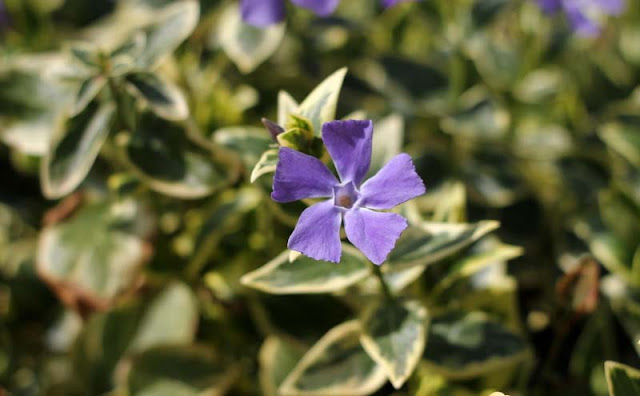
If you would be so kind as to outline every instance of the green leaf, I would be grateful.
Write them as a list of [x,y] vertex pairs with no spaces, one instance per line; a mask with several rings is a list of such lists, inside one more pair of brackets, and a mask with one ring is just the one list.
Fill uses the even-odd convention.
[[389,301],[385,300],[381,304],[374,306],[366,312],[361,320],[362,327],[361,344],[370,357],[384,368],[388,377],[395,388],[399,389],[412,374],[422,356],[426,342],[426,330],[428,322],[427,310],[416,301],[410,301],[402,304],[397,301]]
[[264,28],[260,28],[249,25],[243,22],[240,13],[240,8],[234,3],[228,5],[221,15],[217,34],[220,44],[225,52],[243,73],[250,73],[273,54],[277,50],[286,30],[284,23],[274,25]]
[[315,260],[300,254],[291,261],[287,250],[260,268],[245,275],[241,279],[241,284],[272,294],[295,294],[328,293],[344,289],[368,276],[370,272],[370,267],[366,259],[355,249],[348,245],[343,245],[343,251],[340,263],[334,263]]
[[299,128],[294,128],[281,133],[277,136],[277,140],[281,147],[286,147],[291,148],[298,151],[306,152],[310,142],[314,138],[310,131]]
[[233,166],[223,164],[215,158],[209,150],[194,143],[187,135],[192,132],[187,130],[188,127],[159,118],[147,113],[142,118],[137,130],[121,142],[124,152],[124,158],[133,171],[151,188],[163,194],[177,198],[190,199],[198,199],[209,195],[226,185],[236,172]]
[[179,88],[167,81],[162,79],[159,75],[152,73],[137,72],[126,75],[127,86],[136,96],[144,100],[151,110],[159,116],[166,119],[175,121],[187,119],[189,112],[186,100]]
[[100,67],[100,53],[98,47],[91,43],[85,42],[79,42],[72,44],[69,48],[69,52],[71,55],[72,59],[88,69],[92,69],[98,71]]
[[405,126],[404,119],[399,114],[393,114],[375,122],[375,128],[373,136],[371,165],[367,175],[370,177],[377,173],[385,164],[402,151],[402,147],[404,140],[404,130]]
[[441,260],[454,254],[499,227],[499,223],[495,221],[482,221],[474,224],[428,223],[408,228],[398,241],[395,248],[389,256],[387,265],[383,266],[383,271],[395,271],[414,266],[425,266]]
[[437,294],[441,293],[460,279],[470,276],[481,271],[491,265],[497,262],[506,261],[521,256],[524,250],[521,247],[505,244],[488,237],[478,243],[478,247],[474,246],[469,254],[464,257],[457,260],[447,269],[447,272],[443,278],[439,280],[432,293]]
[[269,134],[263,128],[249,127],[228,127],[214,131],[213,138],[214,143],[221,145],[237,153],[241,158],[246,169],[251,170],[255,168],[263,154],[274,143]]
[[51,199],[59,198],[72,192],[85,179],[97,157],[108,135],[115,110],[115,106],[111,104],[106,104],[101,106],[91,106],[78,115],[68,120],[65,124],[53,137],[53,141],[46,156],[42,162],[41,177],[40,181],[44,195]]
[[640,125],[636,125],[632,123],[607,123],[600,132],[600,137],[604,140],[611,149],[624,157],[628,161],[635,166],[640,167]]
[[610,396],[628,396],[640,394],[640,371],[632,367],[613,361],[605,361],[605,372]]
[[301,348],[291,342],[279,337],[273,336],[269,336],[264,342],[260,350],[258,361],[260,365],[259,377],[262,393],[267,396],[278,396],[278,388],[293,369],[303,355],[304,350],[300,350]]
[[44,156],[46,152],[56,125],[60,124],[62,113],[72,102],[72,92],[65,89],[52,78],[46,78],[42,70],[49,71],[62,67],[65,63],[63,58],[59,56],[31,56],[13,57],[5,62],[0,62],[0,139],[12,148],[28,155]]
[[125,201],[116,203],[91,203],[86,205],[68,221],[43,229],[38,245],[37,268],[39,276],[51,285],[65,303],[82,311],[86,307],[93,309],[102,309],[108,307],[115,298],[131,289],[139,277],[141,268],[149,255],[149,246],[145,240],[149,231],[149,220],[140,206],[133,201]]
[[312,91],[300,105],[295,112],[296,115],[301,115],[311,121],[316,136],[320,137],[322,124],[335,120],[338,99],[347,70],[346,68],[342,68],[328,77]]
[[290,115],[295,113],[299,106],[295,99],[285,91],[279,91],[278,96],[278,125],[284,126],[288,122]]
[[191,345],[193,346],[169,347],[159,347],[148,350],[134,357],[126,368],[126,372],[119,381],[120,387],[129,396],[180,396],[223,395],[238,377],[237,366],[226,364],[204,345]]
[[278,148],[274,148],[268,150],[263,153],[258,162],[253,169],[251,175],[250,181],[253,183],[259,178],[263,175],[275,172],[275,171],[279,157]]
[[89,104],[93,99],[95,99],[107,82],[105,78],[100,76],[87,79],[82,82],[77,95],[71,111],[71,116],[77,115],[83,111]]
[[368,395],[379,389],[386,381],[384,369],[370,358],[361,346],[359,339],[361,335],[360,324],[356,321],[350,321],[336,326],[323,336],[302,358],[280,387],[280,395],[285,396],[293,395],[300,396],[327,396],[348,395],[353,396]]
[[525,341],[499,323],[489,319],[483,313],[477,312],[465,313],[458,310],[433,317],[429,327],[428,344],[425,350],[424,358],[432,369],[452,379],[461,380],[473,378],[491,372],[509,367],[524,360],[529,354]]
[[440,124],[442,129],[446,132],[463,138],[476,139],[503,139],[508,130],[510,123],[510,115],[503,107],[490,97],[484,88],[480,87],[475,87],[464,93],[460,100],[460,108],[452,115],[443,119]]
[[152,23],[148,25],[142,30],[145,34],[146,38],[144,48],[140,54],[136,59],[139,66],[143,68],[151,67],[158,64],[161,60],[172,53],[191,33],[197,25],[199,17],[199,5],[197,1],[189,0],[184,1],[175,2],[162,8],[156,14]]
[[136,353],[152,347],[159,346],[188,344],[193,341],[197,328],[199,314],[196,299],[189,287],[182,283],[174,283],[167,287],[150,303],[140,321],[135,337],[129,347],[129,353]]

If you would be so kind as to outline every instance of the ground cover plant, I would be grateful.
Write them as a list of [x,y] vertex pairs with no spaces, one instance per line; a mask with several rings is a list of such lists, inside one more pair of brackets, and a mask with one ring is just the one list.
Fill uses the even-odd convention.
[[0,395],[194,396],[199,395],[418,395],[423,396],[640,395],[640,3],[629,0],[199,0],[0,0]]

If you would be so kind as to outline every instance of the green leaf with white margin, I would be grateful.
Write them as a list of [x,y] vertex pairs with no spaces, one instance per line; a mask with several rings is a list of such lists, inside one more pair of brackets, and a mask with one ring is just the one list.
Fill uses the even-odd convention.
[[277,118],[279,126],[284,126],[288,121],[290,115],[295,114],[299,106],[297,102],[291,95],[286,92],[281,90],[278,94],[278,118]]
[[493,221],[482,221],[477,223],[454,224],[448,223],[426,223],[408,228],[398,241],[395,248],[390,254],[386,265],[382,267],[383,271],[395,271],[415,266],[426,266],[453,255],[490,232],[498,228],[500,223]]
[[212,351],[203,345],[160,347],[147,350],[127,361],[123,361],[122,366],[116,370],[118,387],[123,393],[132,396],[223,396],[238,377],[239,373],[238,366],[226,364]]
[[205,197],[228,184],[231,179],[240,170],[217,161],[210,150],[194,143],[186,134],[195,133],[188,130],[189,126],[175,123],[157,117],[150,113],[145,113],[141,120],[136,131],[117,140],[123,150],[123,156],[133,172],[139,176],[149,187],[156,191],[169,196],[186,199],[196,199]]
[[186,100],[180,89],[168,81],[165,80],[155,73],[137,72],[128,74],[125,78],[127,82],[127,88],[137,97],[143,100],[155,114],[163,118],[175,121],[187,119],[189,112]]
[[250,73],[273,54],[278,48],[284,36],[285,30],[285,23],[276,24],[265,28],[260,28],[252,26],[243,22],[240,13],[240,9],[237,4],[231,3],[226,8],[219,19],[218,36],[218,40],[223,49],[230,59],[235,63],[242,73]]
[[290,261],[289,250],[285,251],[265,265],[241,277],[241,284],[272,294],[305,294],[328,293],[344,289],[368,276],[370,272],[370,266],[365,258],[354,248],[348,245],[343,245],[343,251],[340,263],[333,263],[325,261],[320,261],[301,255]]
[[373,135],[371,165],[367,175],[370,177],[377,173],[381,168],[395,156],[401,152],[404,138],[404,130],[405,126],[404,119],[399,114],[393,114],[375,122],[375,129]]
[[424,355],[425,362],[435,371],[455,380],[464,380],[509,367],[520,362],[528,357],[530,353],[524,339],[497,322],[488,318],[485,314],[478,312],[453,311],[433,317],[429,326],[428,343]]
[[501,104],[494,100],[484,88],[480,87],[475,87],[464,93],[460,99],[460,108],[455,113],[448,117],[442,119],[440,125],[443,131],[458,137],[472,139],[503,139],[508,131],[510,124],[510,115]]
[[154,17],[153,22],[142,29],[146,37],[144,48],[136,59],[139,66],[143,68],[147,68],[156,65],[165,57],[170,55],[192,32],[198,23],[199,15],[199,2],[192,0],[187,0],[183,1],[175,2],[160,9]]
[[614,361],[605,361],[605,372],[610,396],[625,396],[640,395],[640,370],[634,368]]
[[432,292],[432,295],[436,295],[444,291],[451,286],[458,280],[470,276],[481,271],[497,262],[503,262],[521,256],[524,250],[521,247],[502,243],[494,237],[488,237],[483,239],[473,246],[465,257],[459,259],[452,263],[443,278],[439,280]]
[[600,136],[612,150],[620,154],[632,164],[640,168],[640,124],[636,125],[629,123],[615,122],[617,123],[610,123],[603,126],[599,134]]
[[260,367],[259,378],[261,389],[264,395],[269,396],[278,396],[278,388],[293,369],[304,354],[304,349],[299,345],[280,337],[274,336],[269,336],[264,342],[260,350],[258,359]]
[[10,60],[0,63],[0,138],[3,142],[21,153],[37,156],[43,156],[46,152],[56,125],[59,125],[62,113],[72,103],[73,95],[68,89],[64,89],[55,79],[46,78],[47,73],[63,67],[67,63],[64,57],[57,55],[45,55],[12,56]]
[[352,396],[369,395],[383,386],[386,381],[385,370],[368,356],[360,344],[361,329],[358,321],[350,321],[341,324],[330,330],[305,354],[282,384],[279,390],[281,396],[328,396],[347,395]]
[[186,345],[192,342],[196,332],[199,316],[196,298],[190,288],[182,283],[174,283],[167,287],[151,301],[140,321],[135,337],[129,347],[129,353],[136,353],[155,346],[178,345]]
[[361,320],[362,329],[361,344],[370,357],[384,368],[388,377],[395,388],[399,389],[412,374],[423,354],[426,342],[426,335],[428,323],[428,314],[426,308],[416,301],[409,301],[404,303],[386,300],[365,312]]
[[266,174],[275,172],[279,157],[279,152],[278,148],[273,148],[264,152],[255,166],[252,171],[250,180],[253,184],[257,179]]
[[347,68],[341,68],[327,78],[313,90],[301,104],[295,112],[297,114],[305,117],[310,120],[313,126],[315,135],[320,137],[322,124],[330,121],[335,120],[338,98],[347,72]]
[[240,157],[246,169],[251,170],[255,168],[264,153],[274,143],[269,134],[263,128],[249,127],[228,127],[214,131],[213,138],[214,143],[221,145],[237,153]]
[[99,309],[108,307],[115,298],[131,289],[139,277],[141,268],[148,258],[149,246],[145,239],[150,232],[151,221],[141,207],[134,201],[128,200],[115,203],[102,202],[90,203],[81,208],[70,220],[44,228],[40,235],[37,252],[37,268],[39,276],[52,286],[64,301],[70,305],[83,304]]
[[73,105],[72,104],[71,116],[79,115],[89,104],[92,100],[96,98],[106,84],[107,80],[101,76],[93,77],[87,79],[82,82],[79,89]]
[[103,144],[106,140],[111,128],[111,122],[115,113],[115,106],[111,104],[90,106],[78,115],[68,120],[56,133],[53,137],[51,145],[41,164],[41,186],[44,194],[47,198],[54,199],[62,197],[72,192],[85,179],[97,157]]

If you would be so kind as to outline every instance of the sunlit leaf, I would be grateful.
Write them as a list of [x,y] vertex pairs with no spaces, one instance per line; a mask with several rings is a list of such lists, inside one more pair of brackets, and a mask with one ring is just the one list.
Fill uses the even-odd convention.
[[412,227],[405,231],[397,243],[395,248],[389,256],[387,265],[382,268],[388,271],[393,271],[414,266],[425,266],[443,259],[454,254],[477,240],[483,236],[499,227],[499,223],[494,221],[484,221],[474,224],[427,223]]
[[278,24],[263,28],[254,27],[243,22],[240,15],[240,10],[237,4],[229,4],[219,19],[218,34],[218,39],[223,49],[243,73],[250,73],[273,54],[277,50],[285,32],[285,24]]
[[401,303],[397,301],[384,301],[380,304],[367,311],[361,320],[363,332],[361,338],[362,346],[373,359],[385,369],[386,374],[395,388],[400,388],[413,372],[422,356],[426,342],[426,336],[428,320],[427,310],[416,301]]
[[198,321],[197,302],[190,288],[180,282],[170,285],[151,301],[141,319],[136,334],[129,347],[129,352],[134,353],[156,346],[188,344],[194,340]]
[[158,74],[150,73],[138,72],[127,74],[126,79],[131,91],[144,100],[148,104],[149,108],[159,116],[169,120],[184,120],[189,114],[189,110],[185,98],[180,90],[171,83],[161,78]]
[[262,176],[266,174],[275,172],[275,171],[279,157],[278,150],[277,148],[273,148],[268,150],[264,152],[253,169],[251,175],[250,179],[252,183]]
[[321,136],[321,126],[326,122],[333,121],[336,117],[336,112],[338,99],[347,70],[346,68],[342,68],[328,77],[314,89],[300,105],[295,113],[305,117],[310,120],[313,125],[315,136]]
[[211,151],[189,140],[187,127],[161,119],[150,114],[146,114],[142,119],[137,130],[129,136],[127,140],[123,142],[125,157],[132,170],[137,174],[153,189],[161,193],[179,198],[192,199],[201,198],[210,194],[228,183],[230,178],[236,172],[233,166],[226,167],[215,159]]
[[255,168],[263,154],[274,143],[269,134],[263,128],[249,127],[230,127],[220,129],[214,132],[213,137],[214,142],[238,153],[241,157],[246,170],[250,171]]
[[71,115],[74,116],[78,114],[84,110],[89,104],[99,94],[102,89],[106,84],[106,79],[101,76],[93,77],[85,80],[81,84],[71,111]]
[[384,369],[370,358],[362,347],[359,340],[361,334],[359,322],[352,321],[336,326],[327,333],[305,354],[282,384],[279,390],[281,395],[314,396],[327,396],[348,395],[352,396],[369,395],[381,387],[386,381]]
[[237,367],[225,363],[205,346],[192,345],[180,347],[161,347],[150,349],[134,357],[130,363],[125,377],[121,381],[122,390],[126,389],[127,394],[133,396],[196,396],[203,395],[220,396],[226,393],[237,377]]
[[605,361],[605,372],[610,396],[618,396],[635,395],[640,394],[640,370],[631,367],[623,364],[611,361]]
[[464,313],[455,311],[432,317],[429,328],[428,343],[423,357],[432,369],[454,379],[467,379],[479,376],[483,374],[511,366],[521,361],[528,356],[528,350],[524,340],[497,322],[489,319],[483,314],[479,312]]
[[59,198],[72,192],[85,179],[98,155],[111,129],[111,124],[115,111],[115,106],[111,104],[91,106],[62,125],[54,137],[50,149],[42,162],[41,179],[42,192],[50,199]]
[[162,8],[154,18],[154,21],[143,29],[146,37],[144,48],[136,58],[138,65],[142,67],[150,67],[158,63],[165,57],[169,55],[189,36],[197,24],[199,17],[199,6],[198,2],[191,0],[174,2]]
[[241,281],[244,285],[274,294],[290,294],[327,293],[343,289],[365,278],[370,273],[370,266],[365,258],[353,248],[347,245],[343,245],[343,251],[340,263],[334,263],[315,260],[302,255],[290,262],[289,257],[289,251],[284,252],[262,267],[242,277]]
[[260,371],[259,375],[261,387],[263,392],[266,396],[277,396],[279,387],[296,365],[302,356],[304,351],[298,346],[284,339],[274,336],[270,336],[264,341],[259,354]]
[[37,266],[40,277],[47,282],[64,302],[82,313],[97,309],[108,308],[115,298],[130,290],[138,279],[141,267],[149,256],[149,247],[144,239],[148,234],[149,220],[139,205],[132,201],[113,203],[91,203],[81,208],[70,220],[45,228],[41,233],[38,247]]

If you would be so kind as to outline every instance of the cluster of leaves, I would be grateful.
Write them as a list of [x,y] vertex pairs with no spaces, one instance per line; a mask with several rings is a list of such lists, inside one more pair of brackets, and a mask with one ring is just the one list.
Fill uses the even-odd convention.
[[[640,316],[640,95],[639,5],[630,3],[624,16],[595,39],[575,38],[561,19],[548,19],[531,0],[434,0],[404,4],[381,13],[375,0],[343,1],[332,18],[317,20],[305,10],[291,9],[287,23],[260,29],[242,23],[236,0],[141,0],[90,2],[75,0],[4,0],[12,25],[3,29],[0,70],[0,177],[5,186],[0,193],[0,385],[15,395],[245,395],[488,395],[498,390],[515,394],[632,395],[639,390]],[[286,240],[307,202],[279,205],[269,198],[278,145],[326,158],[320,137],[321,124],[338,118],[375,120],[371,175],[401,150],[412,154],[429,193],[398,208],[410,225],[383,266],[375,267],[347,243],[340,264],[317,261],[286,250]],[[275,139],[258,121],[265,116],[277,121],[266,124],[279,133]]]

